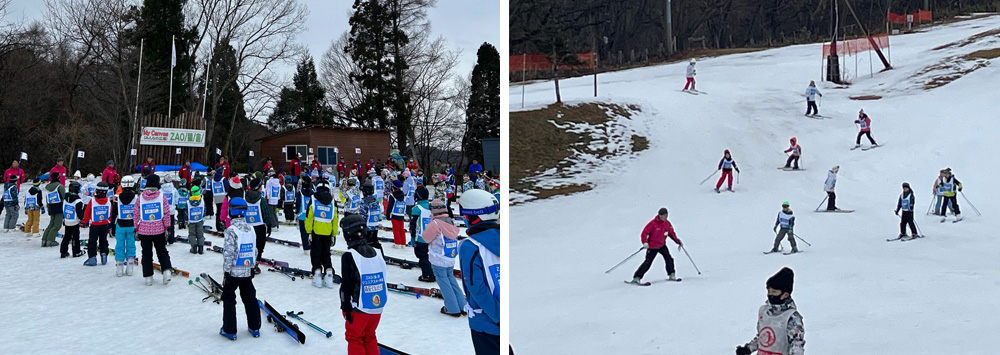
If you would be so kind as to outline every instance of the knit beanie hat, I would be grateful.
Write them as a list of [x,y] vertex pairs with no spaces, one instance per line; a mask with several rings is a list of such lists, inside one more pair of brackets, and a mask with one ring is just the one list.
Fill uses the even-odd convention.
[[787,292],[791,294],[793,290],[793,282],[794,274],[792,270],[787,267],[784,267],[777,273],[767,280],[766,286],[770,288],[779,290],[783,292]]
[[146,189],[148,189],[153,188],[158,189],[161,187],[160,183],[160,179],[159,175],[151,174],[146,177]]
[[417,201],[427,200],[429,197],[429,191],[425,188],[427,187],[419,186],[415,191],[415,197]]
[[56,172],[52,172],[54,173],[50,174],[50,181],[53,182],[61,180],[59,179],[60,173]]
[[196,185],[191,187],[190,192],[191,193],[190,198],[193,200],[200,200],[201,198],[201,188]]
[[234,189],[241,189],[243,186],[238,176],[234,176],[230,181],[230,187]]
[[429,206],[433,216],[448,215],[447,207],[444,202],[438,199],[433,199],[435,200],[431,201]]
[[393,186],[395,189],[399,189],[402,188],[403,185],[401,181],[397,180],[393,180],[392,182]]
[[261,180],[260,179],[255,177],[256,178],[251,179],[249,184],[250,190],[254,191],[258,190],[261,184]]

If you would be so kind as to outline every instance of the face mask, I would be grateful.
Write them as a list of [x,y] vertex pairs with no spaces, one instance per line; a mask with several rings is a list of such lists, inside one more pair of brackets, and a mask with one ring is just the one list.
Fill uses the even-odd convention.
[[775,305],[783,304],[785,300],[782,300],[780,295],[776,296],[768,295],[768,303]]

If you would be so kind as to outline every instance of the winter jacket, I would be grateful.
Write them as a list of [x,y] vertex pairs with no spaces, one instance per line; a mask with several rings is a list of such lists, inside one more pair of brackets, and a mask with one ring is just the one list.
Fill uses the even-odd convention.
[[776,219],[775,226],[781,225],[781,221],[783,214],[788,220],[788,226],[783,228],[793,229],[794,227],[795,217],[793,216],[793,212],[790,208],[787,213],[786,211],[782,210],[781,212],[780,210]]
[[941,189],[941,185],[942,177],[939,176],[939,177],[935,179],[933,187],[933,194],[936,196],[942,196],[943,191]]
[[[43,197],[39,201],[39,203],[46,203],[46,200],[44,199],[44,195],[50,192],[57,191],[60,198],[60,200],[65,200],[66,191],[64,186],[61,183],[52,182],[47,185],[42,193]],[[46,207],[48,210],[50,216],[61,215],[62,213],[63,203],[61,202],[59,203],[51,204],[47,204]]]
[[176,206],[179,195],[178,192],[172,183],[163,183],[160,191],[164,196],[169,206],[169,212],[172,216],[176,216]]
[[459,244],[459,259],[462,277],[462,283],[469,306],[473,311],[469,313],[469,324],[471,329],[477,331],[500,336],[500,304],[491,291],[487,280],[488,274],[483,264],[483,260],[479,255],[482,251],[468,239],[472,239],[481,244],[494,254],[500,257],[500,226],[494,221],[482,221],[470,227],[467,231],[469,238]]
[[[63,219],[63,226],[75,226],[80,225],[81,221],[83,215],[85,211],[85,206],[81,199],[79,195],[72,193],[68,193],[66,196],[66,203],[74,206],[75,214],[77,216],[77,220],[74,222],[69,222],[65,219]],[[58,214],[62,215],[64,213],[61,207]]]
[[50,177],[52,173],[59,173],[60,175],[60,184],[64,186],[66,185],[66,174],[67,170],[65,166],[62,166],[56,165],[51,169],[50,169],[49,173]]
[[265,225],[272,228],[278,225],[278,222],[275,218],[274,212],[272,208],[264,197],[260,191],[247,191],[245,194],[245,199],[248,204],[260,203],[263,220]]
[[111,167],[107,166],[102,173],[101,177],[101,181],[108,183],[109,185],[114,184],[115,178],[117,176],[117,172]]
[[801,146],[797,144],[794,144],[784,151],[785,153],[792,152],[791,156],[800,156],[801,154]]
[[[313,191],[309,188],[304,188],[296,193],[295,203],[294,207],[298,217],[298,220],[303,221],[307,220],[308,214],[308,208],[311,201],[313,195]],[[302,204],[305,204],[305,209],[303,208]]]
[[[905,212],[911,212],[914,210],[915,198],[913,194],[912,189],[909,193],[903,192],[905,193],[901,194],[897,201],[897,205],[895,211],[898,213],[901,209]],[[903,203],[904,199],[908,201],[908,208],[903,208]]]
[[837,176],[837,173],[832,170],[830,170],[824,184],[824,191],[831,192],[833,192],[835,188]]
[[359,213],[361,208],[360,204],[352,206],[350,202],[355,196],[362,197],[362,194],[359,188],[355,185],[342,194],[342,198],[341,202],[343,203],[345,213],[351,213],[355,214]]
[[[207,184],[206,189],[208,191],[211,193],[212,199],[211,203],[218,204],[223,203],[226,197],[227,193],[229,189],[229,182],[225,179],[221,170],[217,170],[217,171],[212,181]],[[223,187],[223,193],[219,194],[215,194],[213,188],[213,184],[217,182],[221,182]]]
[[[336,206],[333,202],[333,196],[328,193],[322,192],[318,192],[313,195],[314,202],[310,204],[307,217],[305,221],[305,227],[306,233],[328,236],[335,236],[338,230],[339,218]],[[332,215],[331,222],[321,222],[315,220],[315,211],[317,202],[324,205],[330,205],[332,209]]]
[[[374,195],[370,195],[366,196],[362,199],[358,213],[360,215],[367,221],[370,215],[373,214],[379,216],[379,220],[381,220],[380,215],[381,207]],[[378,226],[367,226],[367,230],[372,231],[378,229]]]
[[956,196],[956,191],[962,191],[962,185],[960,181],[952,175],[952,176],[946,178],[942,178],[938,184],[938,188],[942,193],[943,196],[948,197],[952,197]]
[[739,173],[739,169],[736,163],[731,157],[727,159],[727,158],[723,157],[720,161],[718,165],[718,169],[722,169],[726,171],[729,171],[735,169]]
[[113,204],[110,204],[108,211],[108,218],[102,221],[93,221],[92,207],[95,203],[102,204],[106,203],[110,200],[106,197],[102,198],[98,198],[94,197],[86,205],[83,212],[81,222],[82,224],[97,225],[108,225],[112,223],[112,218],[114,215],[112,208]]
[[808,86],[805,92],[808,101],[815,101],[815,95],[818,95],[817,94],[822,97],[822,95],[819,91],[815,86]]
[[[276,206],[283,198],[282,193],[281,195],[282,186],[281,182],[275,178],[271,178],[267,180],[267,181],[263,192],[268,204],[272,206]],[[272,188],[277,191],[277,197],[271,195]]]
[[[136,215],[133,214],[133,219],[129,220],[117,218],[119,214],[117,210],[117,203],[113,203],[112,214],[117,226],[124,228],[133,228],[135,224],[133,223],[136,219]],[[126,189],[121,192],[117,197],[118,201],[125,205],[136,203],[139,197],[132,190]]]
[[438,199],[443,201],[447,200],[447,195],[448,185],[444,181],[440,181],[434,185],[433,191],[433,195],[428,198],[430,199]]
[[36,199],[36,206],[32,207],[25,204],[26,211],[30,211],[39,210],[44,206],[44,199],[42,195],[42,190],[36,186],[33,186],[29,189],[28,194],[30,196],[34,196]]
[[404,196],[401,190],[395,190],[390,196],[387,202],[387,207],[385,213],[386,219],[396,220],[400,221],[405,220],[405,217],[402,215],[397,216],[392,214],[393,207],[397,201],[404,201]]
[[220,211],[220,218],[222,218],[226,227],[228,227],[230,223],[231,217],[229,216],[229,212],[228,207],[231,200],[238,197],[246,199],[246,191],[242,189],[229,189],[222,204]]
[[224,244],[223,251],[224,261],[223,268],[224,272],[229,274],[234,277],[251,277],[254,265],[235,265],[239,250],[237,230],[247,233],[254,234],[253,228],[246,223],[245,219],[237,218],[232,220],[231,225],[224,231]]
[[186,181],[189,186],[191,183],[192,178],[191,173],[191,167],[188,165],[184,165],[179,171],[178,176]]
[[649,243],[649,249],[658,249],[666,245],[666,237],[668,236],[678,244],[682,243],[676,235],[671,223],[668,221],[662,221],[656,216],[645,226],[641,234],[641,243]]
[[453,267],[456,259],[452,257],[446,257],[442,256],[446,239],[450,242],[456,241],[459,234],[459,229],[453,224],[452,219],[445,215],[435,217],[423,231],[422,237],[429,245],[429,260],[432,265],[442,267]]
[[231,173],[230,166],[228,163],[218,163],[220,164],[216,164],[214,170],[221,174],[222,177],[227,179],[231,177]]
[[142,221],[141,201],[136,201],[133,216],[136,227],[135,231],[137,235],[153,235],[164,234],[172,223],[168,205],[166,199],[159,190],[144,190],[140,197],[149,200],[159,200],[163,211],[161,220],[157,222]]
[[696,74],[695,63],[689,63],[689,64],[686,69],[686,77],[689,78],[693,78]]
[[176,206],[174,207],[178,210],[183,210],[187,209],[187,203],[190,196],[190,191],[186,188],[178,188],[177,191]]
[[870,132],[871,126],[870,128],[871,122],[871,121],[867,114],[861,114],[861,115],[857,121],[856,119],[854,123],[859,124],[861,125],[860,132]]
[[294,158],[290,163],[290,170],[292,174],[292,176],[298,177],[301,173],[301,166],[300,162],[298,158]]
[[17,176],[16,182],[18,187],[26,180],[24,171],[20,168],[8,168],[5,172],[3,178],[4,182],[8,181],[10,176]]
[[468,171],[470,174],[475,173],[481,172],[483,171],[483,167],[479,164],[478,163],[474,164],[471,164],[469,167]]
[[144,171],[148,168],[151,174],[156,172],[156,164],[151,162],[146,162],[142,164],[140,171]]
[[414,198],[410,196],[415,195],[415,191],[417,187],[416,179],[411,176],[404,181],[402,189],[405,197],[404,201],[408,207],[414,205]]
[[[788,298],[785,303],[777,305],[767,304],[761,306],[758,319],[757,327],[759,335],[764,326],[764,317],[776,317],[784,313],[788,317],[786,328],[786,334],[773,334],[778,340],[787,342],[787,346],[788,352],[784,355],[803,355],[805,342],[804,337],[804,327],[802,317],[798,311],[794,302],[791,298]],[[760,347],[760,339],[756,335],[750,342],[744,345],[752,351],[757,351]],[[792,311],[789,313],[785,313],[786,311]]]
[[[346,253],[341,256],[341,271],[342,277],[340,291],[340,307],[342,312],[349,313],[357,311],[352,305],[352,301],[361,305],[360,295],[361,287],[361,280],[360,273],[353,259],[353,253]],[[375,249],[368,245],[364,238],[359,238],[348,243],[348,248],[366,258],[371,258],[378,255]]]
[[3,201],[3,207],[9,207],[13,206],[15,207],[19,206],[19,199],[17,186],[19,185],[15,182],[9,182],[4,184]]

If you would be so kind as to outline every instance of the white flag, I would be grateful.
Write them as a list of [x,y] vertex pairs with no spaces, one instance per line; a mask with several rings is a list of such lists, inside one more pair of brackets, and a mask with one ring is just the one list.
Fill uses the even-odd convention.
[[172,37],[172,43],[171,64],[171,68],[175,67],[176,65],[176,50],[175,45]]
[[130,155],[134,156],[137,155],[137,149],[131,149]]
[[360,148],[356,148],[355,150],[356,154],[361,154],[361,150]]
[[221,149],[217,148],[216,151],[217,155],[221,155],[222,153]]
[[22,152],[21,155],[21,160],[28,160],[28,155],[24,152]]
[[85,152],[83,151],[78,151],[78,158],[84,158],[85,156]]
[[310,154],[313,154],[314,153],[313,148],[310,147],[309,150],[308,150]]
[[282,149],[282,153],[287,153],[287,147],[283,147]]
[[339,149],[336,147],[334,147],[334,151],[335,153],[339,153]]
[[176,154],[181,154],[181,148],[176,148]]
[[249,156],[252,157],[254,156],[254,152],[252,151],[253,150],[249,151]]

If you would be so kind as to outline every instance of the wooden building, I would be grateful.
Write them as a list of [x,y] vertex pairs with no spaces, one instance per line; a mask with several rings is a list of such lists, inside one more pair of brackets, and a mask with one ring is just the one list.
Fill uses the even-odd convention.
[[[390,130],[354,128],[328,125],[310,125],[301,128],[259,139],[261,153],[258,158],[270,157],[276,169],[280,167],[287,171],[290,167],[289,163],[296,154],[301,154],[303,164],[308,164],[308,156],[313,155],[325,166],[335,166],[339,158],[343,157],[348,164],[353,163],[357,159],[364,163],[371,157],[384,160],[390,155]],[[286,152],[282,153],[282,148],[286,148]],[[355,153],[360,149],[360,154]]]

